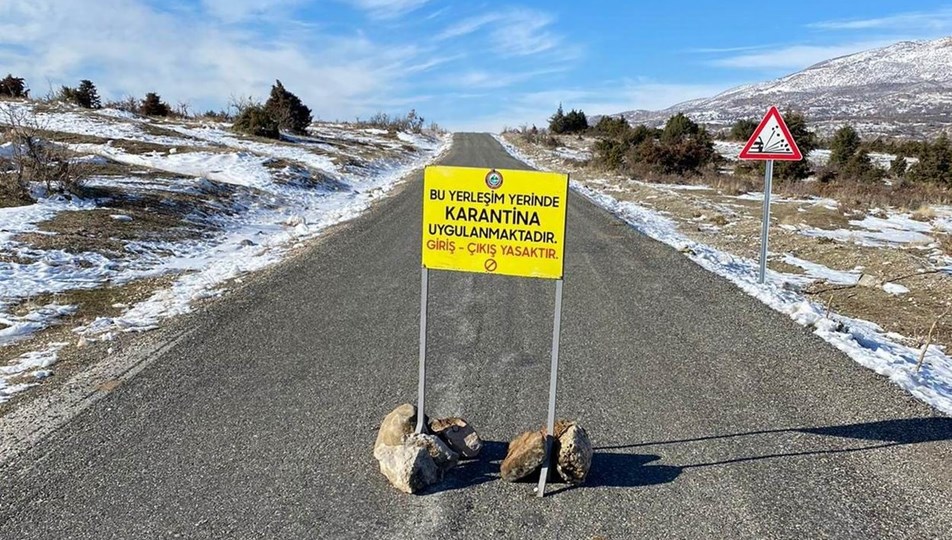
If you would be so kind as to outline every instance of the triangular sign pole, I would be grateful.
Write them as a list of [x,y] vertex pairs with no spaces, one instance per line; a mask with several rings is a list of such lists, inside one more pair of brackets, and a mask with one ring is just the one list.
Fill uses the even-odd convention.
[[740,160],[766,160],[760,262],[758,280],[761,285],[765,282],[767,266],[770,214],[770,200],[772,188],[773,164],[774,160],[793,161],[799,161],[804,158],[776,106],[771,106],[767,113],[739,155]]

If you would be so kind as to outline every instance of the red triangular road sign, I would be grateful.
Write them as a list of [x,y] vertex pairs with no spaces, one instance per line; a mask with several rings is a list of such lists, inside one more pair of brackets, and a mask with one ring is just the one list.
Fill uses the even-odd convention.
[[776,160],[801,161],[803,157],[781,115],[776,107],[772,106],[751,137],[739,155],[740,160]]

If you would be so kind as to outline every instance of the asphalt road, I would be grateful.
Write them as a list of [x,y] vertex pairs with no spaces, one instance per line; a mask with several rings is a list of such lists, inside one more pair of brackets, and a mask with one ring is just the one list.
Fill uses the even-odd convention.
[[[431,273],[429,414],[466,416],[487,442],[482,459],[457,469],[438,488],[414,497],[394,491],[379,472],[371,451],[379,421],[394,405],[415,400],[418,326],[421,180],[415,177],[403,191],[226,300],[175,323],[179,339],[138,374],[0,470],[0,538],[491,538],[952,538],[952,419],[942,416],[671,249],[647,239],[576,195],[570,199],[558,416],[578,419],[598,447],[588,484],[575,488],[550,483],[553,495],[541,500],[532,497],[532,485],[501,482],[497,469],[509,438],[545,422],[554,283],[545,281],[444,272]],[[459,135],[444,164],[525,169],[486,135]]]

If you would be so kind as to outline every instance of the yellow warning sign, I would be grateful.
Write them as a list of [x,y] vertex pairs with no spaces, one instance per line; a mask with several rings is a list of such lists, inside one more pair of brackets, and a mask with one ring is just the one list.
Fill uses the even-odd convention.
[[461,167],[431,166],[425,169],[424,184],[422,265],[428,269],[451,270],[553,279],[562,279],[563,271],[568,178],[566,174],[529,171]]

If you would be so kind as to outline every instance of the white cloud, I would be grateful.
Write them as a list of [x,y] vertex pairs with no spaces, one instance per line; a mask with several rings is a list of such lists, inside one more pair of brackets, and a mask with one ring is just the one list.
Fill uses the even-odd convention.
[[870,49],[882,47],[895,43],[895,39],[883,40],[864,41],[830,45],[796,45],[774,48],[761,52],[731,56],[711,61],[709,64],[720,67],[769,70],[785,69],[790,70],[798,70],[826,60]]
[[473,70],[458,74],[447,75],[442,82],[448,86],[466,89],[502,89],[540,77],[568,71],[568,67],[563,65],[532,70],[526,70],[515,72],[495,72],[483,70]]
[[[76,83],[80,78],[90,78],[97,84],[104,99],[143,95],[154,90],[171,102],[190,101],[194,109],[224,106],[232,95],[265,95],[276,77],[325,118],[348,118],[372,113],[407,90],[410,74],[427,70],[439,62],[417,46],[382,46],[362,35],[340,37],[306,33],[295,35],[279,34],[273,37],[180,11],[160,11],[144,0],[96,0],[96,9],[76,0],[6,0],[0,4],[0,35],[4,35],[4,69],[27,78],[35,94],[46,94],[46,80],[53,86]],[[254,13],[250,2],[238,2],[238,13]]]
[[353,6],[366,12],[371,18],[380,19],[389,19],[396,18],[416,10],[429,2],[431,0],[343,0]]
[[526,10],[519,10],[511,13],[501,24],[494,27],[491,33],[492,47],[502,54],[512,56],[524,56],[537,54],[557,48],[562,44],[562,39],[546,29],[555,21],[552,16],[542,13]]
[[925,31],[947,31],[952,28],[952,8],[942,8],[931,12],[907,12],[884,17],[874,18],[825,21],[814,23],[807,27],[824,30],[896,30],[906,31],[913,30],[918,32]]
[[446,28],[435,37],[440,41],[464,36],[472,33],[486,26],[502,19],[502,14],[498,13],[489,13],[491,14],[482,15],[465,19]]
[[643,80],[622,82],[616,85],[603,85],[599,88],[565,88],[523,93],[514,97],[503,110],[479,117],[457,124],[449,124],[452,129],[496,132],[507,126],[512,127],[527,125],[545,126],[560,102],[565,110],[580,109],[589,116],[611,114],[637,109],[661,110],[688,100],[712,96],[736,85],[735,83],[711,84],[679,84]]
[[247,20],[251,18],[272,17],[282,14],[289,9],[302,4],[304,0],[201,0],[201,4],[206,13],[217,19],[227,23],[233,23]]
[[504,57],[523,57],[549,53],[563,60],[571,60],[579,55],[577,48],[566,44],[564,39],[550,29],[556,20],[552,15],[531,9],[516,8],[495,11],[487,14],[471,17],[449,26],[435,36],[439,42],[464,37],[478,32],[485,35],[485,41],[488,49]]

